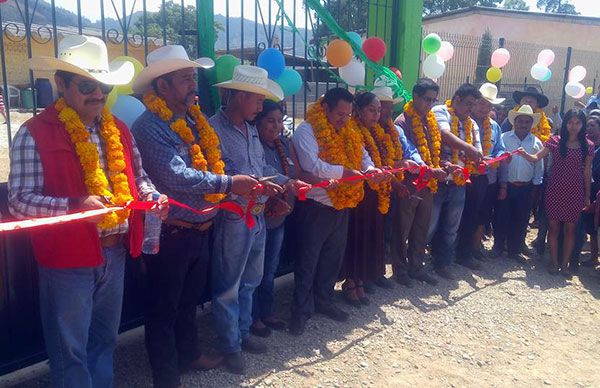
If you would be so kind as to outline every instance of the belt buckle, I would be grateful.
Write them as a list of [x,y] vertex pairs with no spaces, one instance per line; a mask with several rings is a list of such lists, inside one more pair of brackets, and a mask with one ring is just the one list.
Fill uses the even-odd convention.
[[260,215],[264,210],[265,206],[265,204],[263,203],[257,203],[252,206],[250,210],[250,213],[256,216]]

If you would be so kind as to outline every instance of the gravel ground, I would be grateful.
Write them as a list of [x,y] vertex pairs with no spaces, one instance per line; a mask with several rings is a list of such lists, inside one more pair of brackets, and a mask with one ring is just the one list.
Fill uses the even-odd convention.
[[[192,372],[183,377],[183,387],[218,387],[241,386],[274,387],[412,387],[416,385],[442,387],[521,386],[600,387],[600,280],[591,269],[582,268],[580,275],[570,280],[548,275],[541,258],[532,258],[525,267],[502,257],[486,260],[483,271],[472,272],[460,267],[454,267],[460,280],[453,282],[443,280],[436,288],[421,283],[410,289],[398,286],[393,290],[378,290],[371,297],[372,305],[358,309],[343,307],[352,314],[349,322],[337,323],[318,315],[310,320],[305,335],[298,338],[277,331],[266,340],[271,352],[264,356],[246,355],[248,371],[244,377],[229,374],[222,369],[205,372]],[[116,387],[151,387],[151,377],[143,342],[143,328],[122,335],[116,355]],[[0,384],[22,387],[44,387],[48,385],[47,367],[43,365],[32,372],[1,379]],[[277,280],[277,310],[284,317],[289,317],[293,278],[289,275]],[[209,313],[199,315],[202,340],[208,346],[214,346],[215,340]]]

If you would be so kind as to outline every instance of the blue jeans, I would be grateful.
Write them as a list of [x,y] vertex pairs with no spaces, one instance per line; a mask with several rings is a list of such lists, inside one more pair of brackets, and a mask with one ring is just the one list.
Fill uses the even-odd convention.
[[241,340],[248,337],[250,325],[252,324],[252,300],[254,291],[261,282],[263,276],[266,230],[263,215],[255,216],[256,224],[251,230],[246,225],[245,220],[234,214],[226,212],[217,217],[215,228],[211,275],[213,315],[220,344],[225,355],[241,351]]
[[50,365],[52,385],[56,387],[100,388],[111,387],[113,383],[113,352],[116,347],[122,304],[126,250],[120,243],[108,248],[103,248],[104,264],[95,267],[57,269],[39,266],[39,287],[41,318],[46,346]]
[[460,224],[465,201],[465,187],[452,184],[446,184],[440,183],[438,187],[438,192],[434,195],[434,200],[427,240],[430,242],[434,266],[438,268],[448,266],[452,263],[455,255],[457,234]]
[[264,271],[261,284],[256,289],[254,293],[252,314],[255,321],[259,319],[269,318],[272,314],[274,279],[279,264],[280,254],[285,234],[285,224],[283,224],[273,229],[267,229],[264,259]]

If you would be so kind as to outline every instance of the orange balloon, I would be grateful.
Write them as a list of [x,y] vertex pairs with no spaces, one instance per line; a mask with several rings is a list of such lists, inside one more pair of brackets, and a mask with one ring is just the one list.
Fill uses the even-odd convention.
[[326,53],[326,57],[328,61],[332,66],[337,67],[343,67],[349,64],[352,59],[353,55],[353,51],[351,46],[346,41],[339,39],[335,39],[329,43]]

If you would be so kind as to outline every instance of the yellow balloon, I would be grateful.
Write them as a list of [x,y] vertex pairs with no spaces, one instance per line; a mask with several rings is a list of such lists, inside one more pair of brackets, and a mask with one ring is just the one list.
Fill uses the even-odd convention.
[[586,94],[593,94],[593,87],[589,86],[586,89]]
[[502,76],[502,72],[500,68],[496,67],[491,67],[486,71],[486,76],[487,80],[493,83],[495,83],[501,80]]
[[133,94],[132,86],[133,82],[137,76],[143,69],[143,64],[134,57],[126,56],[120,56],[113,59],[113,62],[120,61],[127,61],[132,63],[134,67],[134,76],[129,84],[116,86],[115,88],[118,95],[128,95]]

